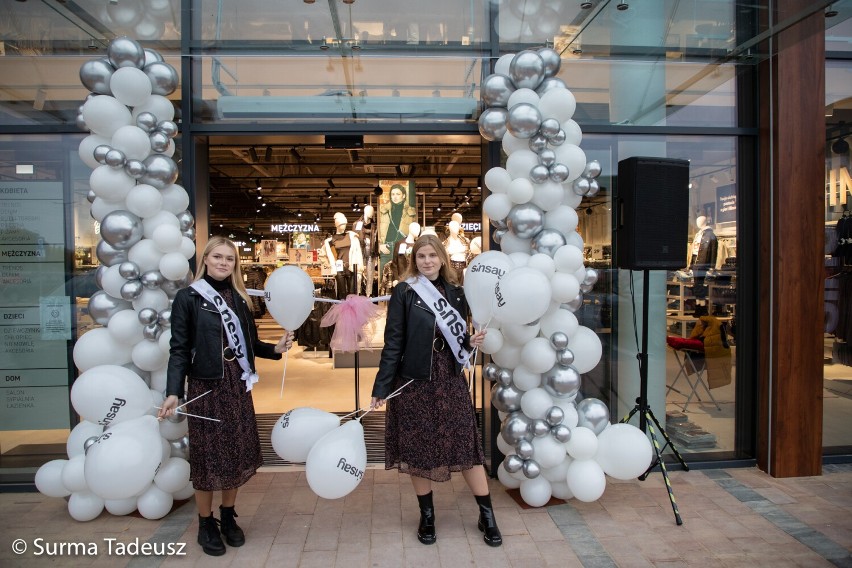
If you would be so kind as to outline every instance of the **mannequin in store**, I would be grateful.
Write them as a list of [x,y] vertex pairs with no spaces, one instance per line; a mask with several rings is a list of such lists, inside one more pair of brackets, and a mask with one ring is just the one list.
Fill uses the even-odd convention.
[[365,296],[373,296],[373,287],[375,264],[378,258],[377,224],[374,219],[375,212],[372,205],[365,205],[362,217],[353,224],[353,229],[359,236],[361,241],[364,259]]
[[405,186],[401,184],[393,184],[387,197],[383,196],[380,198],[379,213],[380,236],[379,249],[383,259],[383,263],[389,261],[394,249],[395,243],[405,239],[408,233],[410,223],[416,221],[416,210],[410,204],[411,202]]
[[470,244],[469,253],[467,259],[468,264],[477,256],[482,253],[481,244],[481,238],[482,237],[478,236],[471,239]]
[[409,265],[411,251],[414,243],[421,233],[421,228],[420,224],[416,222],[409,223],[408,233],[405,239],[397,242],[394,249],[394,253],[391,260],[386,264],[383,273],[383,294],[389,294],[398,281],[400,275],[405,273]]
[[689,268],[691,269],[694,281],[693,292],[696,298],[706,298],[707,292],[704,280],[708,270],[716,266],[718,247],[718,240],[713,230],[705,216],[699,216],[696,220],[697,231],[692,241]]
[[335,279],[337,286],[337,299],[345,299],[348,294],[357,294],[359,273],[364,269],[364,262],[359,235],[355,232],[347,229],[348,223],[344,213],[338,212],[334,214],[335,233],[324,242],[324,248],[327,256],[331,262],[335,271]]
[[470,241],[461,232],[461,223],[455,220],[451,220],[448,224],[449,235],[443,243],[450,260],[450,268],[454,270],[459,281],[463,282],[464,269],[467,265],[468,256],[470,248]]

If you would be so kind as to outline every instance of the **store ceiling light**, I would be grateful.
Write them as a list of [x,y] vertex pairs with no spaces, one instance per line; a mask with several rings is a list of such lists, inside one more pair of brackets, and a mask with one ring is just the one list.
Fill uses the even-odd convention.
[[825,17],[827,18],[831,18],[837,16],[839,12],[835,9],[834,10],[833,5],[830,5],[826,7],[825,12]]
[[618,11],[625,11],[629,9],[629,5],[625,0],[621,0],[616,7]]
[[580,8],[583,9],[589,9],[593,7],[593,2],[589,1],[584,1],[580,3]]

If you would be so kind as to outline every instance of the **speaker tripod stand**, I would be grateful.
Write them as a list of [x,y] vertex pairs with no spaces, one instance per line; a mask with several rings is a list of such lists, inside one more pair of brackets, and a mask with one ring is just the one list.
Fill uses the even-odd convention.
[[[635,414],[639,413],[639,426],[643,433],[648,429],[653,443],[656,459],[638,479],[644,481],[652,470],[658,465],[663,476],[677,526],[683,524],[679,511],[663,457],[663,453],[668,446],[685,471],[689,470],[687,465],[662,427],[648,404],[648,314],[650,289],[649,282],[649,270],[645,269],[643,273],[642,326],[641,350],[637,355],[640,366],[640,395],[636,400],[636,405],[621,422],[626,424]],[[655,425],[666,442],[661,448],[654,427]]]

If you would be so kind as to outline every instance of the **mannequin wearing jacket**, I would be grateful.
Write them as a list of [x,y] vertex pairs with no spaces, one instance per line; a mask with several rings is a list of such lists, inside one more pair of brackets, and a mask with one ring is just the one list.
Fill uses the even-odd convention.
[[[421,517],[417,532],[418,540],[427,545],[436,542],[435,518],[431,484],[450,480],[452,472],[461,472],[477,501],[480,512],[478,527],[483,532],[486,545],[501,546],[502,538],[494,517],[487,478],[483,465],[485,460],[474,410],[460,363],[449,343],[463,336],[461,344],[467,349],[480,346],[487,332],[482,331],[469,335],[464,326],[458,327],[449,341],[437,324],[432,305],[446,302],[456,313],[439,306],[443,318],[456,318],[454,326],[467,319],[469,312],[463,289],[456,280],[445,249],[437,236],[429,234],[420,236],[413,245],[409,269],[394,288],[388,305],[384,346],[372,394],[371,408],[381,408],[393,390],[402,389],[389,401],[386,416],[385,443],[386,469],[396,469],[409,474],[420,506]],[[425,299],[411,284],[418,277],[427,294],[436,294],[431,300]]]
[[357,221],[353,224],[353,229],[360,237],[364,259],[365,295],[369,296],[373,296],[373,285],[375,274],[375,264],[379,257],[377,235],[377,224],[374,218],[375,212],[373,206],[365,204],[362,218]]
[[698,230],[695,235],[691,246],[690,267],[694,280],[693,293],[698,299],[707,297],[707,289],[703,282],[708,270],[715,268],[718,250],[718,241],[712,228],[708,223],[706,216],[699,216],[696,220],[696,226]]
[[345,299],[348,294],[358,294],[357,280],[365,266],[359,236],[356,232],[347,229],[347,219],[343,213],[337,212],[334,216],[336,232],[324,242],[324,249],[335,271],[335,278],[337,285],[337,299]]

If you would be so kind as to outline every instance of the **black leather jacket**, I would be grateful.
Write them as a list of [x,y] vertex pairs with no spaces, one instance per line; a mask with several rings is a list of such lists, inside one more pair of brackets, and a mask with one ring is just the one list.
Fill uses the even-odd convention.
[[[383,348],[377,374],[371,396],[384,400],[392,391],[394,378],[398,377],[402,380],[429,380],[431,376],[432,346],[435,330],[435,315],[413,289],[404,281],[399,283],[394,287],[388,306]],[[469,311],[462,286],[444,283],[446,295],[449,302],[461,315],[467,319]],[[469,334],[466,334],[465,345],[469,350]],[[461,365],[456,361],[456,373],[461,372]]]
[[[217,310],[193,288],[189,287],[179,290],[171,306],[171,328],[170,355],[167,370],[167,386],[166,395],[184,396],[184,380],[187,376],[200,379],[222,379],[224,375],[223,349],[227,346],[223,337],[221,316]],[[255,372],[254,356],[271,359],[281,359],[282,355],[274,352],[274,345],[259,341],[257,331],[251,312],[243,298],[234,290],[236,310],[247,346],[248,361]]]

